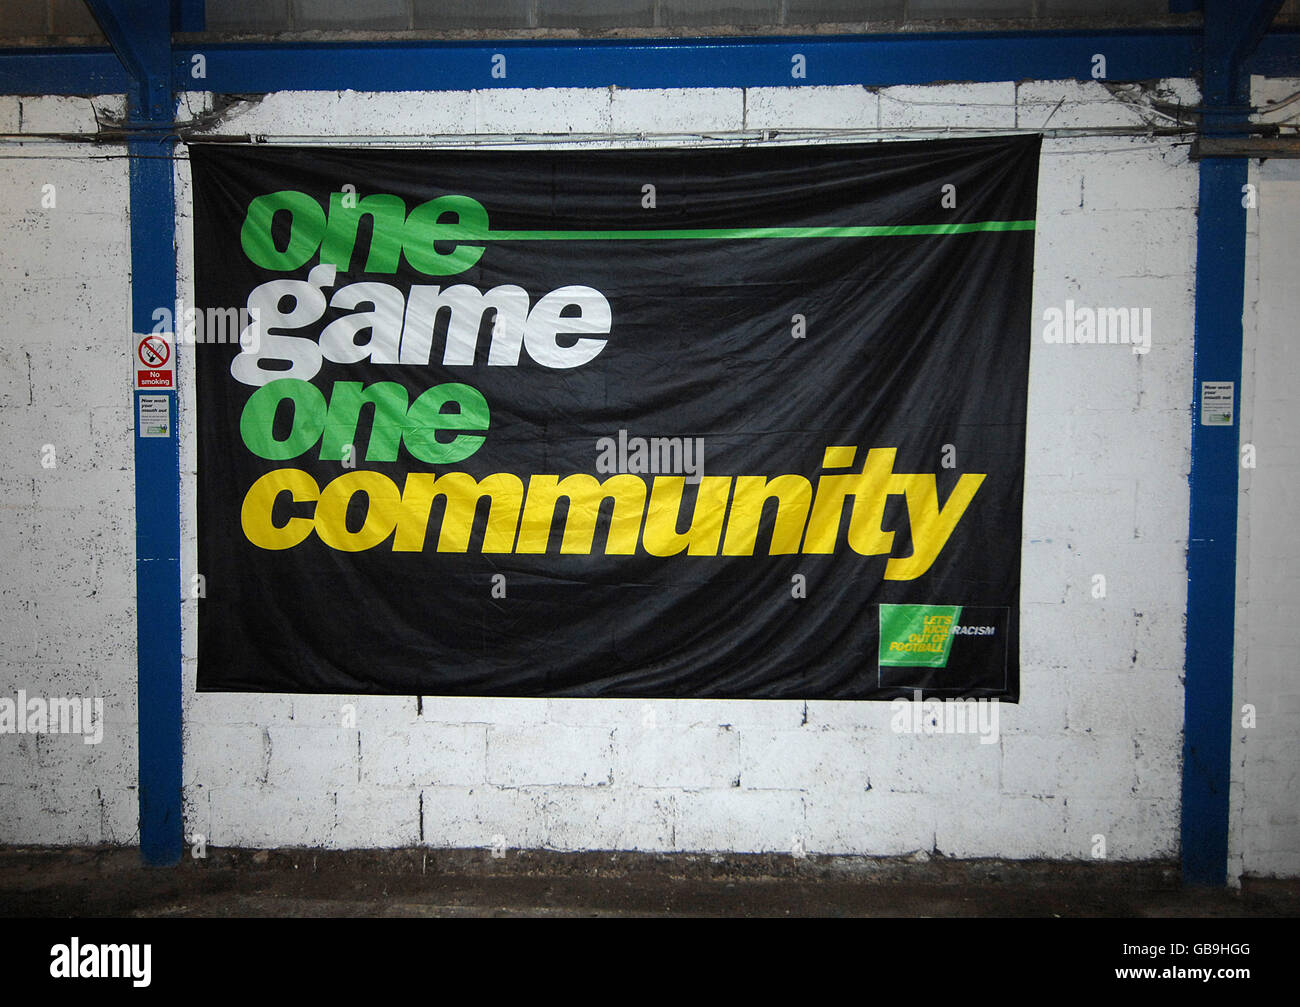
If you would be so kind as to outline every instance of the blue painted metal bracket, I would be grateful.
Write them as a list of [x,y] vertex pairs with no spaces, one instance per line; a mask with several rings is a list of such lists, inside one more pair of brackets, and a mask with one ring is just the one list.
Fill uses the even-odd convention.
[[126,69],[128,75],[131,116],[144,122],[170,121],[174,110],[171,81],[170,4],[161,0],[151,0],[128,4],[120,0],[84,0]]
[[1300,29],[1286,28],[1275,28],[1270,30],[1261,38],[1255,51],[1246,61],[1245,66],[1250,73],[1266,76],[1279,77],[1300,76]]
[[1207,33],[1222,33],[1218,41],[1207,49],[1208,55],[1221,46],[1225,48],[1224,54],[1233,68],[1240,69],[1255,50],[1282,6],[1283,0],[1256,0],[1247,3],[1237,2],[1230,6],[1217,1],[1207,4],[1204,14],[1204,25]]

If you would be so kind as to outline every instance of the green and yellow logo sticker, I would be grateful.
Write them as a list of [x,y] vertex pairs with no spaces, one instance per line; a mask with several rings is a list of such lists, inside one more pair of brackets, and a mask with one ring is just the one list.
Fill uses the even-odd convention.
[[879,608],[879,666],[929,667],[946,668],[952,644],[952,630],[958,623],[961,613],[961,606],[911,604],[881,604]]

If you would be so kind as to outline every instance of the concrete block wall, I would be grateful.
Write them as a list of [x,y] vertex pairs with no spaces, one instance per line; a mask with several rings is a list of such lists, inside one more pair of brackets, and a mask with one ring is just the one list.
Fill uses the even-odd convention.
[[[895,734],[889,704],[195,694],[195,600],[184,602],[186,831],[213,845],[697,850],[1091,858],[1102,835],[1109,859],[1175,857],[1178,849],[1196,182],[1185,144],[1158,138],[1093,137],[1045,140],[1040,179],[1024,514],[1022,704],[1000,709],[1000,737]],[[0,734],[0,842],[67,844],[136,841],[134,527],[132,490],[127,175],[123,151],[36,142],[2,148],[4,246],[0,247],[0,418],[5,446],[0,696],[102,696],[105,732],[98,746],[70,736]],[[235,109],[217,131],[331,137],[348,145],[383,136],[604,133],[607,145],[667,142],[621,135],[777,128],[878,130],[908,138],[997,129],[1136,124],[1143,95],[1072,82],[1009,82],[938,87],[488,91],[420,95],[280,93]],[[1275,544],[1294,485],[1285,388],[1296,363],[1284,340],[1260,337],[1245,393],[1243,436],[1259,443],[1262,458],[1291,460],[1243,481],[1242,577],[1264,571],[1239,598],[1238,694],[1258,703],[1261,726],[1234,749],[1233,872],[1300,874],[1294,792],[1296,708],[1284,606],[1293,566]],[[1052,345],[1042,339],[1043,313],[1070,300],[1081,306],[1150,308],[1150,352],[1119,345]],[[0,132],[93,130],[95,114],[87,98],[0,98]],[[185,584],[195,571],[193,382],[181,348],[182,531]],[[180,296],[193,296],[189,174],[182,147],[177,165]],[[1294,309],[1259,299],[1248,319],[1291,319]],[[1165,100],[1198,101],[1189,81],[1160,82]],[[184,95],[180,115],[207,107],[209,95]],[[1265,290],[1259,247],[1253,240],[1255,286]],[[1258,421],[1252,411],[1251,374],[1260,374]],[[1285,216],[1257,232],[1287,235]],[[42,467],[44,444],[54,444],[56,467]],[[45,184],[55,185],[56,206],[41,207]],[[121,100],[95,99],[98,108],[121,112]]]
[[[73,844],[137,842],[133,428],[129,336],[129,253],[127,160],[109,149],[36,142],[0,147],[0,234],[0,435],[5,463],[0,485],[0,697],[102,699],[103,738],[89,745],[85,734],[0,732],[0,843]],[[0,132],[94,131],[98,114],[123,114],[122,98],[0,97]]]
[[[1300,296],[1295,280],[1295,264],[1300,257],[1300,165],[1293,161],[1272,160],[1251,165],[1250,184],[1255,187],[1253,208],[1249,206],[1242,389],[1241,442],[1254,456],[1243,455],[1239,489],[1235,699],[1232,793],[1231,873],[1270,876],[1294,876],[1300,872],[1300,683],[1294,656],[1300,648],[1300,623],[1296,618],[1296,600],[1300,595],[1300,536],[1296,529],[1296,501],[1300,494],[1300,429],[1296,423],[1295,389],[1300,379],[1300,357],[1295,338]],[[1300,90],[1300,79],[1254,79],[1253,104],[1264,108]],[[1278,121],[1278,114],[1264,114],[1264,121]]]
[[[1109,858],[1175,857],[1178,841],[1196,174],[1183,146],[1162,139],[1094,138],[1047,140],[1041,170],[1024,518],[1023,702],[1001,708],[999,743],[980,745],[978,736],[895,734],[889,704],[195,695],[194,602],[186,602],[186,827],[215,845],[403,846],[742,851],[1090,858],[1101,835]],[[1137,114],[1103,87],[1064,81],[870,89],[855,87],[633,91],[617,89],[493,90],[437,94],[279,93],[234,111],[220,132],[329,137],[559,133],[606,134],[604,145],[654,143],[614,135],[780,128],[881,129],[894,136],[952,135],[952,130],[1134,123]],[[1151,352],[1135,355],[1127,345],[1050,345],[1041,339],[1043,311],[1068,299],[1082,305],[1151,308]],[[182,383],[183,535],[192,572],[195,458],[191,383]],[[178,162],[182,297],[192,289],[188,171]],[[1196,103],[1192,84],[1162,82],[1165,99]],[[203,109],[208,97],[193,93],[182,107]],[[1105,597],[1094,597],[1097,574],[1105,578]]]

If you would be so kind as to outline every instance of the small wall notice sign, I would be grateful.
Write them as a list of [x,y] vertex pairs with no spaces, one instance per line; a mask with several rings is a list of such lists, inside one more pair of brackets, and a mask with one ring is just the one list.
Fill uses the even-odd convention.
[[171,436],[169,399],[168,395],[140,395],[138,399],[138,431],[141,438],[166,438]]
[[1200,417],[1201,425],[1224,426],[1232,426],[1234,405],[1234,382],[1202,381],[1201,386]]
[[173,340],[171,334],[159,333],[135,335],[135,358],[133,362],[133,371],[135,375],[135,386],[136,390],[170,389],[175,387],[175,368]]

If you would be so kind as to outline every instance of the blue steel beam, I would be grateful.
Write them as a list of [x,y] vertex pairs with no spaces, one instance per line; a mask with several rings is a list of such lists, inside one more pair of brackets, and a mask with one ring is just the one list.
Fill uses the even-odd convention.
[[0,94],[34,95],[125,94],[129,84],[129,78],[120,60],[112,49],[101,47],[65,47],[36,49],[24,48],[0,48]]
[[[1201,62],[1201,34],[1192,28],[1109,33],[931,34],[849,37],[680,40],[459,43],[440,42],[273,44],[216,44],[178,49],[172,56],[174,79],[183,86],[226,93],[255,93],[287,88],[307,90],[459,90],[484,86],[770,86],[835,83],[883,86],[949,80],[1088,79],[1093,52],[1107,54],[1109,79],[1155,79],[1198,74]],[[47,49],[0,48],[0,94],[123,94],[130,78],[111,48],[64,47]],[[1285,28],[1268,31],[1246,65],[1249,72],[1273,76],[1300,75],[1300,31]],[[794,79],[789,57],[798,51],[806,56],[809,76]],[[491,57],[499,52],[507,57],[507,78],[491,77]],[[204,55],[206,77],[193,77],[195,54]]]
[[[254,93],[288,89],[395,91],[617,86],[626,88],[924,84],[940,81],[987,81],[1092,77],[1094,53],[1105,54],[1108,80],[1142,80],[1195,75],[1199,62],[1200,35],[1194,28],[1095,32],[921,33],[900,35],[629,40],[564,40],[473,42],[311,43],[288,44],[218,43],[180,48],[174,54],[174,73],[178,86],[229,93]],[[206,77],[195,78],[196,56],[201,56]]]
[[[562,40],[471,42],[301,43],[217,43],[179,48],[172,53],[172,74],[177,87],[228,93],[257,93],[288,89],[400,91],[461,90],[488,87],[618,86],[632,88],[854,84],[881,86],[952,81],[990,81],[1032,79],[1090,79],[1094,53],[1106,56],[1108,80],[1140,80],[1193,76],[1199,70],[1201,34],[1193,28],[1085,32],[923,33],[897,35],[634,40]],[[123,92],[129,78],[107,49],[0,50],[0,93],[94,94]],[[494,55],[505,56],[505,77],[493,76]],[[795,76],[794,55],[803,55],[804,77]],[[201,54],[204,76],[198,77],[195,56]]]

